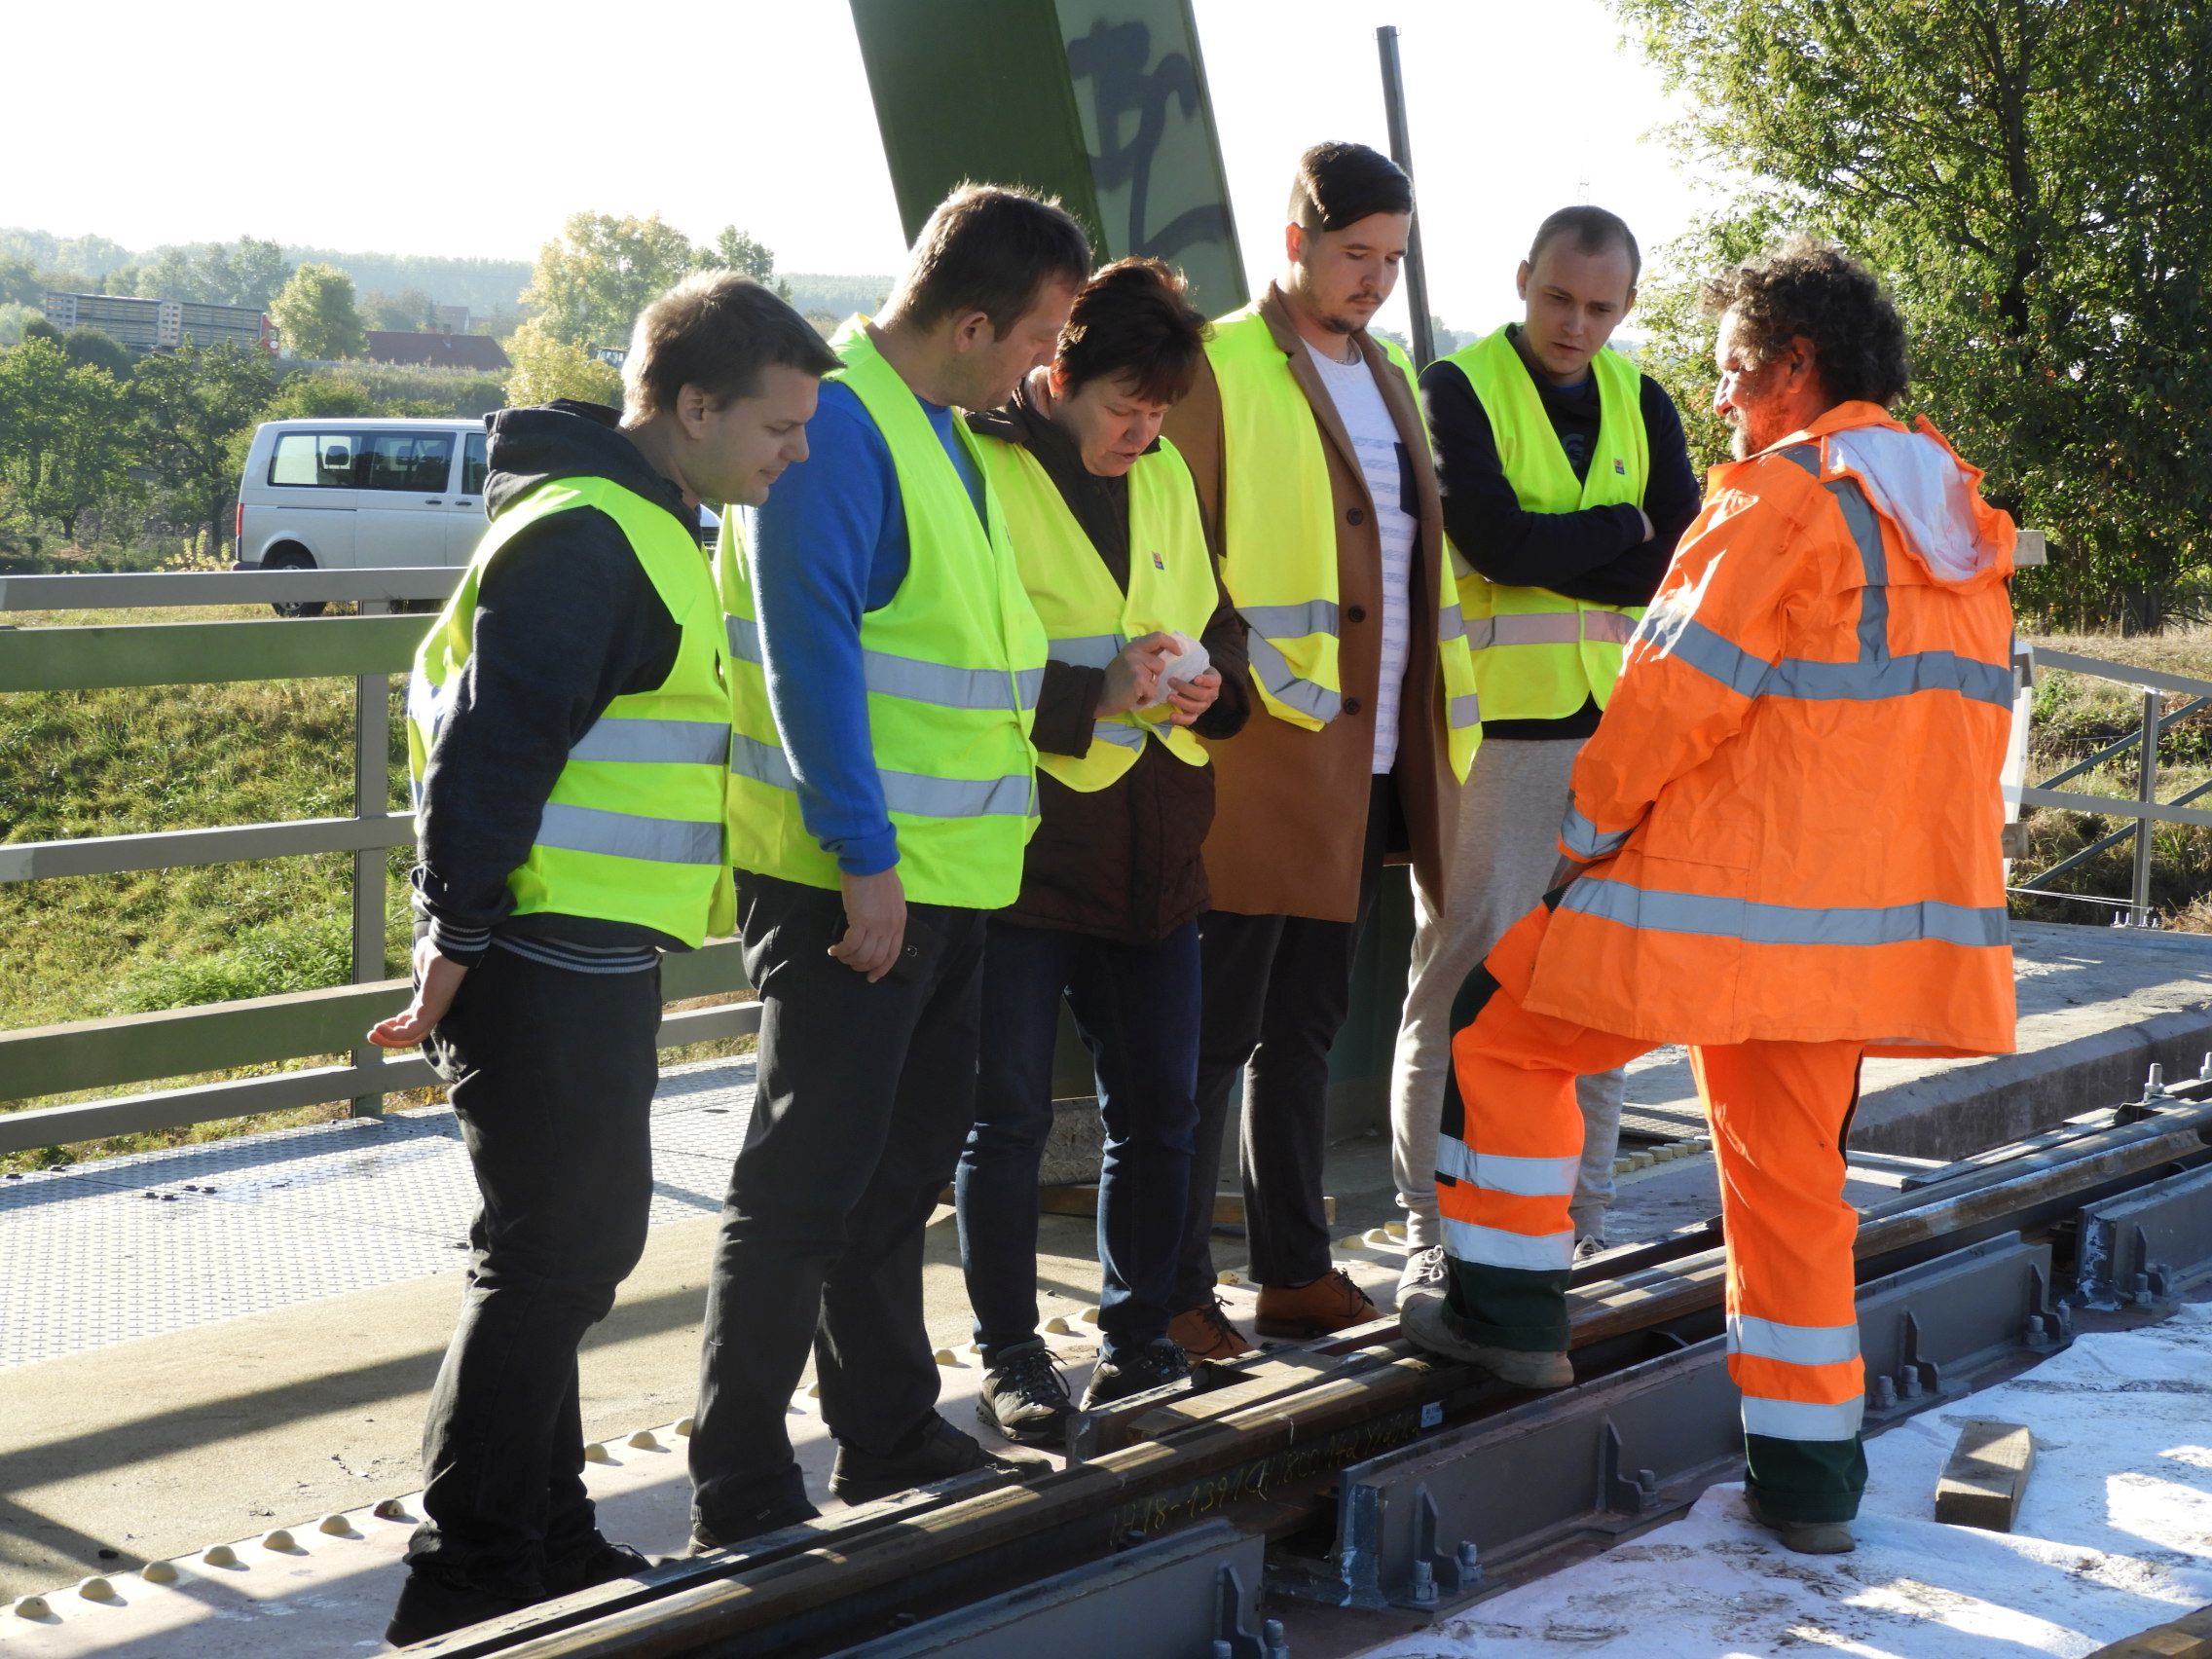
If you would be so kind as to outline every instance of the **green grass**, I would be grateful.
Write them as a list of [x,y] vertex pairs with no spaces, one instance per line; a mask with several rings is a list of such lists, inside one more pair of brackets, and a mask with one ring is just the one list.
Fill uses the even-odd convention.
[[[353,684],[332,680],[0,696],[0,841],[37,841],[349,815],[352,808]],[[350,856],[339,853],[189,868],[0,884],[0,1029],[55,1024],[340,985],[351,980]],[[347,1111],[337,1104],[0,1158],[0,1169],[34,1166],[331,1118]],[[405,901],[411,848],[387,857],[386,972],[404,973],[410,929]],[[53,613],[23,618],[42,626],[238,618],[266,614],[255,608],[200,608],[190,611]],[[402,694],[395,683],[390,702],[390,810],[407,811]],[[177,1085],[248,1077],[343,1058],[327,1055],[174,1080]],[[717,1056],[749,1048],[750,1042],[692,1045],[668,1059]],[[0,1103],[2,1112],[93,1097],[85,1093]],[[391,1102],[421,1104],[438,1096],[425,1089]]]

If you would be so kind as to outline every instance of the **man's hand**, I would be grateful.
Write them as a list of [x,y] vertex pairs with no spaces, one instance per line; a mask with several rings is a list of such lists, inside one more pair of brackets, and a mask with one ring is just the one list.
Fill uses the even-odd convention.
[[442,957],[426,938],[415,944],[414,961],[416,989],[408,1009],[376,1024],[367,1034],[369,1041],[380,1048],[398,1049],[419,1045],[445,1015],[468,968]]
[[847,926],[843,937],[829,947],[829,953],[846,966],[866,976],[870,984],[881,979],[897,961],[905,933],[906,903],[901,879],[895,867],[868,876],[840,872],[839,878]]
[[1190,682],[1171,679],[1168,682],[1168,700],[1171,723],[1178,726],[1190,726],[1209,709],[1218,698],[1222,682],[1220,672],[1210,668]]
[[1128,643],[1105,669],[1105,684],[1094,713],[1100,718],[1124,714],[1155,700],[1161,667],[1178,653],[1173,638],[1164,632],[1152,632]]

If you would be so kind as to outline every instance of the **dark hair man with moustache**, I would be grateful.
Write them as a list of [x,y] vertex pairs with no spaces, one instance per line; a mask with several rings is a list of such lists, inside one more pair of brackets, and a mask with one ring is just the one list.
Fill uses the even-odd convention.
[[1347,1013],[1354,948],[1386,857],[1408,858],[1434,892],[1444,883],[1448,800],[1479,739],[1472,679],[1410,365],[1367,327],[1395,285],[1412,225],[1412,183],[1388,159],[1362,145],[1325,142],[1301,156],[1290,197],[1281,277],[1251,308],[1217,323],[1205,372],[1165,426],[1188,461],[1222,555],[1223,581],[1249,629],[1250,679],[1259,706],[1243,732],[1214,753],[1218,812],[1205,856],[1214,907],[1201,924],[1205,1004],[1198,1090],[1199,1121],[1175,1303],[1174,1336],[1194,1357],[1227,1358],[1249,1349],[1218,1303],[1208,1242],[1227,1103],[1241,1072],[1244,1214],[1262,1336],[1308,1339],[1374,1317],[1373,1304],[1331,1261],[1322,1189],[1328,1051]]

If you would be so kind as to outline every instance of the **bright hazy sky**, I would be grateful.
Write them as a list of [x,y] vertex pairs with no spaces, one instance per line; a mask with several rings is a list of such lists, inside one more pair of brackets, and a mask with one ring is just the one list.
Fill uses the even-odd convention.
[[[701,240],[731,221],[767,242],[783,270],[860,273],[895,270],[903,242],[849,12],[841,0],[634,0],[618,9],[555,0],[525,8],[462,0],[432,12],[228,0],[195,26],[159,29],[133,49],[86,56],[83,16],[68,6],[32,7],[8,25],[16,61],[77,65],[69,75],[18,75],[0,108],[0,152],[17,158],[0,192],[0,224],[108,237],[132,248],[240,236],[350,250],[530,259],[571,210],[660,215]],[[1511,277],[1535,223],[1552,207],[1586,199],[1624,213],[1648,248],[1679,232],[1705,203],[1655,133],[1676,113],[1602,0],[1195,0],[1242,252],[1257,287],[1278,265],[1283,205],[1295,155],[1321,137],[1387,144],[1373,30],[1385,21],[1400,27],[1432,308],[1464,332],[1518,314]],[[645,115],[618,120],[630,51]],[[1383,321],[1404,327],[1402,297]]]

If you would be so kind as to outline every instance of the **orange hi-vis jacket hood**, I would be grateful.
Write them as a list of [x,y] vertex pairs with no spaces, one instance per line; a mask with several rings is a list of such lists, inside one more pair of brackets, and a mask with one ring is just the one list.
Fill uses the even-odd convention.
[[1720,467],[1631,645],[1611,704],[1577,760],[1561,850],[1592,866],[1565,889],[1522,996],[1527,1008],[1596,1029],[1689,1045],[1858,1040],[1876,1052],[2001,1053],[2014,1047],[2015,997],[2002,872],[2000,779],[2010,711],[2012,521],[1980,498],[1979,477],[1925,421],[1909,431],[1872,403],[1848,402],[1748,461]]

